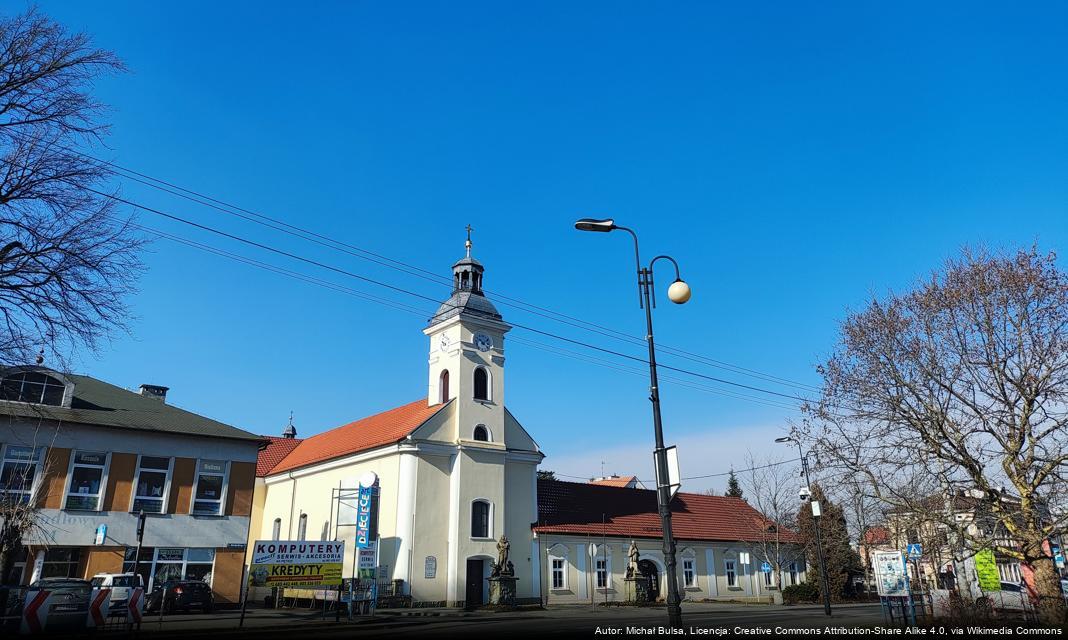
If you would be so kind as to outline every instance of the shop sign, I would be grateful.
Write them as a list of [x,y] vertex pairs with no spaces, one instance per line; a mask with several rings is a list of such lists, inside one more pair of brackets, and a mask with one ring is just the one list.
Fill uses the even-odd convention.
[[344,559],[344,543],[331,541],[316,542],[298,541],[257,540],[254,545],[250,574],[250,578],[252,586],[289,587],[335,585],[341,582]]

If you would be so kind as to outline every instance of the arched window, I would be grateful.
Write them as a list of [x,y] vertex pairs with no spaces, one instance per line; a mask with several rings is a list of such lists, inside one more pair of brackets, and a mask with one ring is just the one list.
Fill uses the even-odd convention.
[[482,500],[477,500],[472,503],[471,516],[471,538],[490,538],[490,506],[489,502]]
[[485,425],[479,424],[474,428],[473,435],[473,439],[477,441],[481,441],[486,442],[490,441],[489,433],[488,429]]
[[564,590],[568,589],[569,580],[568,559],[569,551],[566,545],[558,543],[547,550],[548,562],[550,573],[550,588],[553,590]]
[[37,371],[24,371],[4,377],[0,383],[0,399],[21,402],[58,406],[62,406],[65,388],[65,384],[56,378]]
[[272,540],[279,540],[281,531],[281,518],[276,518],[273,523],[272,536]]
[[440,402],[443,403],[447,403],[450,397],[449,392],[449,373],[447,369],[442,371],[439,378]]
[[298,525],[297,540],[305,540],[306,536],[307,522],[308,518],[307,514],[302,514],[299,518]]
[[474,398],[477,400],[489,400],[489,375],[485,368],[479,367],[474,370],[473,378],[474,386]]

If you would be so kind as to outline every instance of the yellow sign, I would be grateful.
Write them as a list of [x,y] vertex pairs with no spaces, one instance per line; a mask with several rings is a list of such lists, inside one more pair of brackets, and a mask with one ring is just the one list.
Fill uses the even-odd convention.
[[251,573],[253,586],[280,587],[288,587],[334,585],[341,583],[343,567],[342,563],[318,563],[309,564],[280,565],[276,564],[262,565],[254,565]]
[[249,578],[252,586],[281,587],[328,586],[338,585],[342,581],[344,546],[343,542],[267,541],[255,541]]
[[976,572],[981,590],[986,591],[999,591],[1001,587],[1000,575],[998,571],[994,554],[991,549],[984,549],[975,555],[974,559]]

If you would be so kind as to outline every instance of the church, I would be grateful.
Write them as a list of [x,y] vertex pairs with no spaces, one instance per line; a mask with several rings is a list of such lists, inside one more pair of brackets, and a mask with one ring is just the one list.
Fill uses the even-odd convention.
[[[249,539],[253,540],[344,540],[346,563],[356,558],[355,532],[343,497],[370,471],[379,477],[378,583],[390,585],[415,606],[475,606],[488,602],[488,585],[502,535],[509,540],[517,603],[557,603],[623,599],[627,549],[633,542],[641,549],[642,571],[650,573],[657,592],[666,593],[655,492],[633,487],[538,480],[537,470],[544,456],[534,438],[505,405],[505,336],[511,328],[483,291],[484,266],[471,255],[471,241],[468,237],[465,256],[453,265],[453,292],[422,329],[428,341],[427,396],[302,440],[290,426],[281,438],[268,437],[269,445],[260,451]],[[790,563],[776,562],[777,574],[756,578],[749,551],[766,530],[764,518],[744,501],[734,498],[678,494],[672,504],[680,553],[680,591],[690,598],[774,597],[780,587],[805,580],[802,553],[793,553]],[[784,546],[797,549],[797,539],[788,536]]]

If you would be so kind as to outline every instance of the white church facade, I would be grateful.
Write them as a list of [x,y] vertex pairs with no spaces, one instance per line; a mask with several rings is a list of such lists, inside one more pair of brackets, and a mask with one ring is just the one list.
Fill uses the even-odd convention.
[[538,566],[533,551],[531,523],[537,519],[536,470],[543,457],[538,445],[505,406],[505,336],[510,328],[482,292],[483,266],[470,256],[470,240],[467,256],[454,265],[454,290],[423,331],[429,339],[428,397],[300,441],[262,478],[258,525],[251,538],[271,539],[344,539],[347,558],[354,558],[354,532],[336,527],[339,511],[334,489],[355,488],[361,475],[371,470],[379,476],[379,580],[400,580],[402,591],[416,603],[456,606],[486,602],[486,579],[497,556],[497,540],[504,534],[510,541],[519,601],[539,600]]
[[[666,593],[655,492],[634,487],[538,480],[537,470],[544,457],[538,445],[505,405],[505,337],[510,328],[483,292],[483,266],[471,257],[468,239],[467,256],[453,265],[454,290],[423,330],[429,341],[427,396],[413,402],[298,441],[291,427],[260,453],[249,539],[343,540],[347,562],[356,557],[354,529],[337,526],[351,516],[337,503],[337,490],[355,489],[362,475],[372,470],[380,479],[378,583],[391,583],[416,606],[461,606],[487,603],[489,579],[501,535],[509,539],[518,603],[574,603],[624,599],[628,546],[634,541],[641,551],[640,569],[651,577],[658,593]],[[789,555],[778,558],[775,575],[761,573],[760,540],[767,535],[767,521],[740,499],[679,493],[672,502],[679,553],[680,591],[686,599],[776,599],[780,588],[805,580],[803,554],[789,531],[780,532]]]

